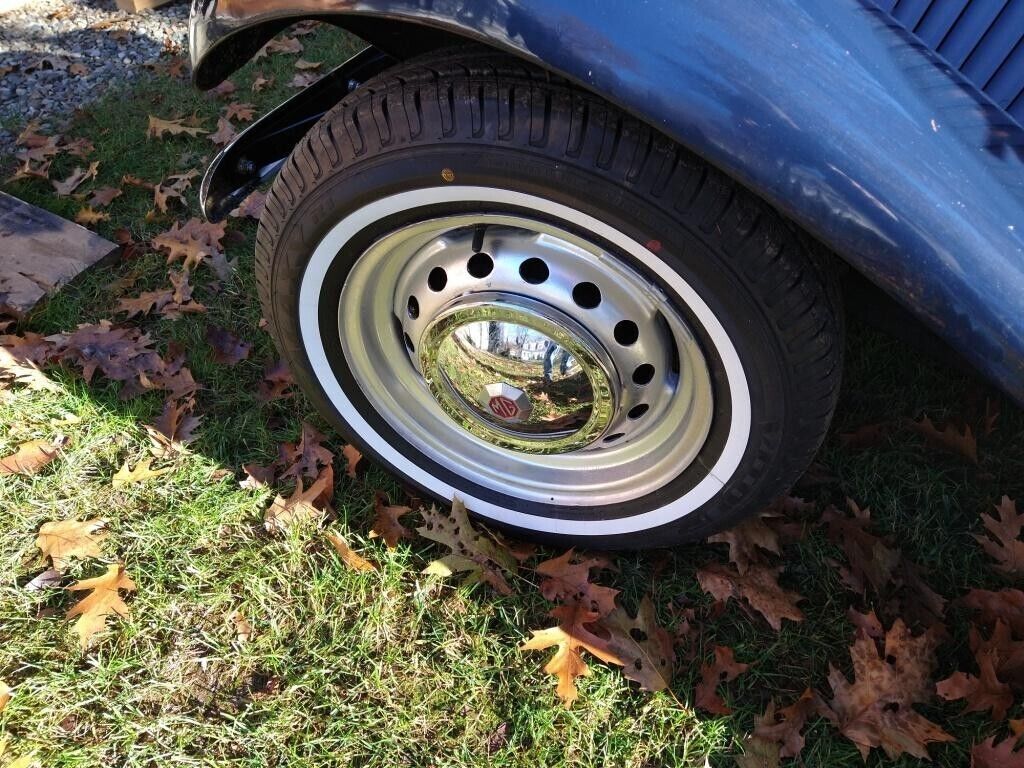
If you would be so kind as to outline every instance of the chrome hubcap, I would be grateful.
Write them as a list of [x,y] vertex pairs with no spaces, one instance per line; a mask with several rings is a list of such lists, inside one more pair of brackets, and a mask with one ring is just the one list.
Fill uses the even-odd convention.
[[342,289],[338,328],[349,369],[367,400],[396,432],[426,455],[476,483],[530,501],[581,506],[614,503],[653,492],[681,473],[697,456],[710,430],[713,408],[711,381],[704,355],[684,320],[659,287],[599,246],[556,226],[519,216],[478,214],[449,216],[410,225],[380,238],[356,261]]

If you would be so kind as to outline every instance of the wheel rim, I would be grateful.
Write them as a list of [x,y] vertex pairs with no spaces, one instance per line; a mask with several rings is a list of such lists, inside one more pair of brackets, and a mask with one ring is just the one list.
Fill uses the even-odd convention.
[[356,260],[341,290],[337,329],[347,365],[360,391],[392,428],[412,446],[476,484],[530,502],[588,507],[623,502],[657,491],[685,470],[699,453],[711,427],[714,402],[708,364],[692,332],[661,289],[600,246],[550,224],[522,216],[472,214],[428,219],[382,236]]

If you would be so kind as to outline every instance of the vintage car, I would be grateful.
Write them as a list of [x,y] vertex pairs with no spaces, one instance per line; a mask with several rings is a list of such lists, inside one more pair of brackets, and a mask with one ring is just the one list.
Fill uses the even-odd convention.
[[370,46],[247,129],[214,160],[201,189],[204,212],[215,220],[275,174],[258,231],[256,262],[262,305],[277,345],[309,398],[342,433],[402,479],[438,500],[459,497],[484,520],[531,538],[599,547],[650,547],[703,537],[761,508],[800,476],[824,439],[843,373],[843,276],[867,278],[1020,403],[1024,394],[1024,0],[340,0],[196,0],[190,24],[194,82],[212,88],[291,23],[312,18],[350,30]]

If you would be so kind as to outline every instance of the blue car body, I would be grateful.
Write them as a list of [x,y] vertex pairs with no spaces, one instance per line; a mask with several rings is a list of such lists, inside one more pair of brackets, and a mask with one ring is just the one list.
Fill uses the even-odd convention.
[[208,88],[239,66],[270,37],[294,21],[311,17],[349,28],[396,58],[462,39],[485,43],[556,72],[627,110],[733,176],[825,244],[908,309],[1020,403],[1024,403],[1024,93],[1024,0],[836,0],[615,0],[195,0],[192,25],[192,51],[196,84]]

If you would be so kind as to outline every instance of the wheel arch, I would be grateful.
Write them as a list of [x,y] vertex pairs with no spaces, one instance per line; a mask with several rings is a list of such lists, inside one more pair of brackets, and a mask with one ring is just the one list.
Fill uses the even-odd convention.
[[516,56],[566,78],[631,113],[737,179],[912,312],[924,324],[1019,402],[1024,400],[1024,131],[951,69],[863,0],[842,0],[822,6],[812,0],[772,0],[754,15],[734,4],[662,7],[634,6],[628,15],[597,9],[583,0],[479,0],[474,2],[267,0],[260,2],[197,0],[191,27],[196,84],[208,88],[238,67],[273,35],[300,19],[318,19],[348,30],[401,59],[467,39]]

